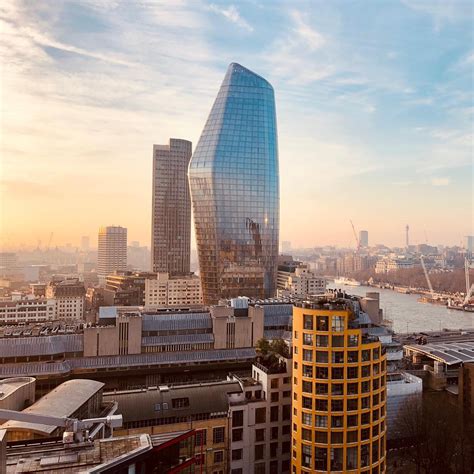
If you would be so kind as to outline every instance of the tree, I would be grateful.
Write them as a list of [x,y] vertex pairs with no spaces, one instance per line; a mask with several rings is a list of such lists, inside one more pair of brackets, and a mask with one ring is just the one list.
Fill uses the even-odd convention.
[[281,339],[276,339],[271,342],[270,345],[270,350],[276,354],[278,354],[283,357],[288,358],[289,356],[289,351],[288,346],[284,340],[280,338]]
[[266,355],[270,352],[270,344],[268,340],[264,338],[262,338],[258,340],[256,344],[256,351],[265,356]]

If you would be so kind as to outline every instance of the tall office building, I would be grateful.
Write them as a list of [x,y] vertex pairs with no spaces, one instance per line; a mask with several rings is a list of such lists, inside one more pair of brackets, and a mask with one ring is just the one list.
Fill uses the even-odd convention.
[[154,145],[153,150],[152,232],[151,252],[152,256],[152,272],[168,272],[171,276],[184,275],[190,273],[190,241],[191,219],[191,205],[187,173],[192,151],[192,143],[186,140],[178,139],[170,139],[168,145]]
[[386,357],[379,340],[365,336],[357,318],[357,308],[351,300],[336,297],[332,302],[325,299],[295,305],[293,311],[293,346],[294,350],[293,391],[293,449],[292,458],[293,472],[301,473],[322,472],[369,472],[386,473],[386,467]]
[[99,228],[98,241],[98,265],[97,272],[99,277],[99,281],[101,284],[105,283],[105,277],[110,274],[114,273],[116,270],[125,272],[127,264],[127,229],[119,226],[109,226]]
[[368,233],[369,232],[365,230],[361,230],[359,233],[359,241],[360,247],[365,247],[365,248],[369,246]]
[[469,236],[465,236],[464,241],[464,247],[467,252],[471,254],[473,254],[474,252],[474,236],[470,235]]
[[216,303],[221,298],[240,296],[269,297],[275,295],[279,233],[279,183],[276,114],[273,88],[266,80],[238,64],[232,63],[229,67],[190,163],[189,173],[204,304]]

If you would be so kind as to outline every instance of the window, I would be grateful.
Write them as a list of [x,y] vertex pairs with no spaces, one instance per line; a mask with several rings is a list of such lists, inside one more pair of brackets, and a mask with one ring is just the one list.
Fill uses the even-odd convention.
[[344,316],[333,316],[332,319],[332,331],[334,331],[339,332],[344,331],[344,324],[345,320]]
[[315,468],[318,470],[327,471],[327,449],[325,448],[316,447],[315,450]]
[[275,422],[279,421],[279,408],[278,406],[274,406],[270,408],[270,422]]
[[316,402],[316,410],[319,411],[327,411],[328,409],[328,400],[326,399],[316,399],[315,404]]
[[315,442],[318,443],[327,443],[328,436],[326,431],[322,432],[323,431],[316,431],[315,434]]
[[354,363],[358,362],[358,351],[348,351],[347,357],[348,363]]
[[361,416],[361,423],[362,425],[369,424],[370,422],[370,413],[363,413]]
[[308,365],[303,365],[303,375],[304,377],[308,377],[312,378],[313,376],[313,367]]
[[239,427],[243,426],[243,410],[238,410],[240,411],[233,411],[232,416],[232,427]]
[[361,446],[361,453],[360,457],[361,461],[361,467],[367,467],[369,464],[369,453],[370,449],[368,444],[366,444]]
[[291,418],[291,405],[283,405],[282,410],[282,420],[285,421],[290,420]]
[[344,363],[344,352],[342,351],[333,351],[332,354],[332,362],[335,363]]
[[366,428],[361,430],[361,439],[362,441],[367,440],[370,438],[370,429],[368,428]]
[[271,388],[273,389],[277,389],[279,386],[279,379],[277,378],[271,380]]
[[361,383],[361,391],[362,393],[366,393],[370,391],[370,383],[369,381],[365,381]]
[[331,426],[334,428],[342,428],[343,426],[343,421],[344,417],[342,416],[332,416],[331,419]]
[[371,365],[364,365],[363,367],[362,365],[361,371],[362,377],[369,377],[371,373],[370,366]]
[[256,463],[254,467],[254,474],[265,474],[266,469],[266,465],[263,461],[263,463]]
[[350,379],[358,378],[358,367],[348,367],[347,370],[347,378]]
[[284,425],[282,428],[282,435],[285,435],[290,434],[290,427],[291,429],[290,425]]
[[330,451],[330,460],[331,464],[330,467],[331,471],[342,471],[343,469],[343,448],[331,448]]
[[326,316],[317,316],[316,320],[317,328],[318,331],[328,331],[328,317]]
[[302,466],[305,467],[312,467],[312,456],[311,452],[312,452],[311,446],[305,445],[303,443],[301,452],[302,456]]
[[325,395],[323,394],[328,394],[328,384],[326,383],[316,383],[316,394]]
[[312,393],[312,382],[308,381],[303,381],[302,384],[302,391],[305,393]]
[[316,415],[316,427],[327,427],[328,425],[328,417],[325,415]]
[[214,451],[214,464],[218,463],[222,463],[224,460],[224,452],[222,451]]
[[176,399],[172,399],[172,407],[175,409],[189,407],[189,398],[174,398]]
[[304,428],[302,430],[302,439],[308,441],[312,441],[312,431],[308,429]]
[[339,412],[344,410],[344,404],[343,400],[341,400],[335,399],[331,401],[331,411],[334,412]]
[[332,372],[331,373],[332,379],[344,379],[344,369],[342,368],[332,368]]
[[313,330],[313,316],[311,315],[305,315],[307,314],[303,315],[303,322],[304,326],[303,326],[305,330]]
[[328,361],[328,352],[326,351],[316,351],[316,362],[325,363],[329,362]]
[[329,372],[327,367],[316,367],[316,378],[319,379],[328,379],[328,374]]
[[332,386],[332,395],[343,395],[343,393],[344,385],[340,383],[333,383]]
[[346,453],[346,469],[351,470],[357,469],[358,459],[358,448],[356,447],[348,447]]
[[242,449],[235,449],[233,450],[232,451],[232,460],[240,460],[242,459],[243,451]]
[[279,431],[278,427],[272,427],[271,430],[271,439],[278,439],[279,435]]
[[358,409],[358,399],[348,399],[347,402],[347,410],[350,411],[354,411]]
[[362,350],[362,361],[370,361],[370,350]]
[[308,345],[313,345],[313,336],[312,334],[304,333],[303,336],[303,344]]
[[348,415],[347,418],[347,426],[350,427],[354,427],[358,426],[358,415]]
[[262,408],[257,408],[255,411],[255,423],[257,424],[261,423],[265,423],[266,419],[266,408],[264,407],[260,407]]
[[282,443],[282,454],[286,454],[290,452],[290,442],[288,441],[286,441]]
[[255,460],[260,460],[264,458],[265,445],[263,444],[258,444],[257,446],[256,444],[254,450]]
[[[291,391],[289,390],[287,391],[283,391],[282,396],[284,398],[290,398],[291,396]],[[296,396],[296,391],[295,394]]]
[[232,432],[232,441],[235,442],[242,441],[243,437],[243,429],[239,428],[241,429],[233,429]]
[[372,404],[375,405],[373,406],[378,405],[379,401],[379,396],[378,394],[374,394],[372,398]]
[[343,432],[332,432],[331,435],[331,443],[334,444],[342,444],[343,442]]
[[358,335],[349,335],[347,339],[348,341],[348,346],[351,347],[357,347],[359,342],[359,338]]
[[265,439],[265,429],[256,429],[255,432],[255,441],[257,442],[264,441]]
[[332,336],[332,346],[335,347],[344,347],[344,336]]
[[308,413],[302,413],[302,424],[310,426],[312,426],[312,414]]
[[380,357],[380,350],[379,348],[375,348],[374,350],[373,348],[373,358],[374,360],[378,360]]
[[207,439],[207,430],[203,429],[204,430],[196,430],[195,445],[196,446],[206,445]]
[[215,444],[224,442],[225,436],[225,428],[223,427],[217,427],[213,429],[213,443]]
[[318,335],[316,337],[316,346],[319,347],[328,347],[328,336]]
[[271,395],[271,402],[278,402],[279,400],[279,392],[272,392]]
[[314,361],[313,360],[313,350],[303,349],[303,361],[310,362]]
[[378,461],[379,459],[379,445],[378,440],[372,442],[372,463],[374,463]]
[[357,430],[352,430],[354,431],[348,431],[347,434],[347,443],[351,443],[359,441],[358,440],[358,434]]
[[305,409],[312,409],[312,398],[307,397],[303,396],[302,399],[302,407]]
[[270,444],[270,457],[272,458],[277,456],[278,454],[278,442],[274,442]]

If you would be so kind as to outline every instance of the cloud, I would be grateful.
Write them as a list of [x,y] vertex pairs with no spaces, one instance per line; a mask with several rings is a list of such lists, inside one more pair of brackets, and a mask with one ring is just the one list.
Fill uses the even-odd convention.
[[316,30],[310,26],[304,21],[302,12],[298,11],[292,11],[290,15],[294,23],[293,32],[300,38],[301,42],[305,45],[312,51],[316,50],[320,48],[324,45],[326,41],[324,37]]
[[437,187],[441,187],[448,186],[450,183],[450,179],[448,178],[432,178],[431,181],[431,185]]
[[213,12],[223,16],[229,21],[235,24],[241,28],[251,32],[255,29],[241,16],[238,10],[234,5],[230,5],[228,8],[220,7],[214,4],[210,4],[208,8]]

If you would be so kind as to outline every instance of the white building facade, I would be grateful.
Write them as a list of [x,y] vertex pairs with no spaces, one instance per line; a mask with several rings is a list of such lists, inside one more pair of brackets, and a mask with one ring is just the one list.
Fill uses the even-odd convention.
[[322,294],[326,291],[326,279],[317,275],[311,271],[307,265],[301,265],[295,269],[294,273],[292,273],[286,278],[285,289],[279,289],[277,293],[279,297],[303,296]]
[[51,321],[56,319],[56,300],[52,298],[38,298],[32,295],[25,296],[13,295],[11,298],[0,301],[0,324],[10,324],[31,323]]

